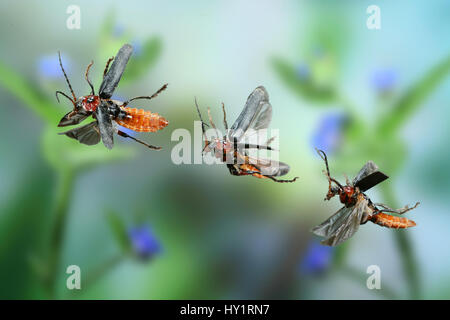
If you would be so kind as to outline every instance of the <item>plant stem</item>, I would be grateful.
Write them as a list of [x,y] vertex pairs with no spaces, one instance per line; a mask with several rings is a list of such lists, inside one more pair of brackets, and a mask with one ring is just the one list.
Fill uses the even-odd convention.
[[48,275],[46,285],[48,292],[50,298],[55,298],[56,282],[59,274],[58,269],[60,262],[66,226],[67,215],[70,202],[70,196],[72,192],[74,183],[74,172],[68,169],[59,172],[58,178],[56,202],[54,214],[54,222],[50,236],[48,270]]
[[113,256],[98,266],[91,272],[86,276],[86,280],[82,283],[81,290],[75,290],[70,293],[70,297],[74,298],[78,296],[83,290],[85,291],[92,287],[96,283],[103,277],[107,274],[127,258],[127,256],[121,253]]
[[103,263],[91,272],[91,274],[87,276],[84,286],[85,288],[89,288],[103,276],[113,269],[118,265],[125,260],[126,256],[122,254],[117,254]]
[[[409,237],[408,233],[403,230],[396,231],[394,234],[402,262],[404,274],[405,274],[407,283],[410,291],[409,296],[410,299],[420,299],[421,296],[420,291],[421,291],[418,267],[417,263]],[[389,206],[394,207],[398,207],[398,204],[393,193],[392,189],[390,184],[384,184],[381,188],[382,193],[385,200]]]
[[343,266],[345,262],[349,252],[350,244],[349,242],[345,242],[338,246],[336,247],[333,259],[333,263],[334,267],[339,268]]

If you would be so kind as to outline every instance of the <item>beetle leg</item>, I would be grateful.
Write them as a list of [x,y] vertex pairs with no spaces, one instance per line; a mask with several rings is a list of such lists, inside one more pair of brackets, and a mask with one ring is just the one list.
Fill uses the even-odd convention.
[[240,172],[241,172],[240,169],[235,166],[231,164],[227,164],[227,168],[228,168],[231,175],[239,176],[241,175]]
[[226,118],[226,113],[223,101],[222,103],[222,108],[224,116],[224,118],[223,118],[225,130],[228,132],[228,124]]
[[377,207],[381,207],[382,209],[377,211],[382,212],[395,213],[400,215],[405,213],[416,208],[420,203],[421,202],[417,202],[413,207],[409,207],[407,204],[405,207],[398,209],[393,209],[381,203],[374,203],[374,206]]
[[131,101],[139,99],[147,99],[149,100],[154,98],[157,96],[163,91],[167,88],[168,84],[166,83],[156,92],[153,95],[149,96],[141,96],[135,97],[124,102],[120,107],[126,107]]
[[270,179],[275,182],[280,183],[291,183],[296,181],[299,177],[295,177],[292,179],[277,179],[272,176],[264,175],[263,176]]
[[292,179],[277,179],[272,176],[262,174],[258,171],[254,171],[248,170],[249,171],[241,170],[239,171],[237,170],[233,172],[230,169],[230,173],[233,175],[241,176],[244,175],[251,175],[259,178],[264,177],[269,179],[275,182],[280,183],[291,183],[296,181],[299,177],[295,177]]
[[105,67],[103,74],[103,77],[104,79],[109,68],[110,63],[114,60],[114,57],[110,57],[112,58],[109,58]]
[[154,150],[161,150],[162,148],[162,147],[150,145],[138,139],[131,136],[126,133],[119,130],[117,132],[118,136],[119,135],[126,138],[129,138],[141,144],[142,144],[147,147]]

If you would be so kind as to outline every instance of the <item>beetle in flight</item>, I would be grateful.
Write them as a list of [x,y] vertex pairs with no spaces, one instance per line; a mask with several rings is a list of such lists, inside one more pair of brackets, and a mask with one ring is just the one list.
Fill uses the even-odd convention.
[[400,209],[392,209],[381,203],[373,203],[364,192],[369,189],[389,178],[385,174],[379,171],[377,166],[373,161],[368,161],[353,180],[351,183],[348,178],[344,187],[336,180],[330,176],[327,157],[324,151],[316,149],[321,158],[324,160],[326,167],[326,174],[329,184],[329,188],[325,200],[329,200],[334,196],[339,195],[339,199],[344,206],[328,219],[319,225],[313,228],[311,232],[326,238],[321,243],[325,245],[336,246],[352,236],[358,229],[360,224],[364,224],[369,221],[384,227],[399,229],[400,228],[407,228],[415,226],[415,222],[406,218],[394,216],[388,213],[403,214],[417,207],[420,203],[418,202],[412,207],[406,206]]
[[203,120],[198,106],[196,101],[197,111],[202,122],[202,129],[205,142],[204,152],[210,152],[226,164],[230,174],[237,176],[244,176],[248,175],[260,178],[267,178],[279,183],[292,182],[296,181],[298,177],[288,180],[282,180],[274,177],[282,176],[288,173],[291,168],[286,163],[259,158],[250,157],[248,153],[249,149],[257,149],[274,150],[269,145],[273,138],[269,139],[264,145],[254,144],[245,142],[254,134],[258,134],[258,130],[266,130],[270,123],[272,115],[272,107],[269,101],[268,93],[263,86],[259,86],[250,94],[244,108],[230,129],[228,129],[224,104],[222,104],[222,108],[224,115],[224,125],[227,133],[224,137],[219,137],[216,127],[213,123],[209,107],[208,110],[209,120],[212,127],[216,130],[217,136],[211,140],[207,139],[205,131],[205,125],[207,125]]
[[[99,143],[101,139],[103,143],[109,150],[114,146],[113,136],[114,132],[123,137],[132,139],[152,149],[159,150],[161,147],[152,146],[120,130],[118,125],[137,132],[154,132],[162,129],[168,125],[168,121],[160,115],[142,109],[130,108],[126,106],[132,101],[139,99],[151,99],[157,96],[161,92],[166,89],[167,83],[151,96],[141,96],[133,98],[124,102],[116,100],[112,100],[111,97],[121,78],[133,50],[132,45],[126,44],[121,47],[116,56],[108,60],[103,75],[103,80],[100,86],[98,95],[95,94],[93,86],[89,79],[88,74],[93,62],[88,65],[85,75],[85,78],[91,89],[91,94],[77,99],[62,64],[61,58],[59,53],[59,60],[62,71],[72,95],[72,98],[63,92],[56,90],[56,97],[59,103],[59,94],[65,97],[71,101],[73,105],[73,110],[66,114],[59,123],[57,127],[62,127],[79,124],[88,117],[92,115],[95,121],[83,126],[60,133],[77,140],[81,143],[88,145],[94,145]],[[110,68],[108,67],[113,60],[113,62]]]

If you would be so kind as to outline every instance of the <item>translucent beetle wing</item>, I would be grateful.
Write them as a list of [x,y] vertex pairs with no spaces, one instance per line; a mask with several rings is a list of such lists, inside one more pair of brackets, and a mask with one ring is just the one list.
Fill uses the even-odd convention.
[[266,144],[264,145],[248,143],[237,143],[236,146],[237,150],[241,151],[242,150],[247,149],[251,149],[268,150],[275,150],[275,149]]
[[59,133],[61,135],[65,135],[73,139],[77,139],[80,143],[88,145],[94,145],[99,143],[101,138],[100,135],[99,129],[97,124],[97,120],[81,127],[70,130],[65,132]]
[[104,78],[100,86],[99,92],[99,96],[104,99],[108,99],[111,97],[119,82],[125,69],[129,59],[133,51],[133,47],[129,44],[125,44],[120,48]]
[[273,160],[259,158],[255,158],[248,156],[244,157],[247,159],[247,163],[251,164],[255,166],[259,169],[261,174],[268,176],[273,176],[273,177],[286,175],[289,171],[290,170],[290,166],[288,164],[281,162]]
[[310,231],[319,236],[325,237],[328,237],[334,233],[335,233],[339,226],[341,226],[346,217],[352,212],[353,208],[348,208],[344,206],[340,209],[334,214],[326,220],[319,225],[316,226]]
[[78,124],[84,120],[89,116],[89,114],[85,114],[81,112],[78,112],[70,111],[61,119],[58,125],[58,127],[62,127],[67,126],[74,125]]
[[260,129],[264,129],[268,127],[270,123],[272,115],[272,107],[269,102],[269,97],[267,91],[263,86],[259,86],[250,94],[244,108],[230,129],[228,135],[229,141],[239,141],[247,134],[252,133],[248,131],[254,132]]
[[326,239],[321,242],[322,244],[332,246],[336,246],[349,238],[354,235],[359,228],[365,209],[366,204],[363,203],[364,201],[358,205],[356,205],[350,215],[347,216],[344,222],[337,230],[332,236]]
[[326,239],[321,242],[323,245],[335,246],[350,238],[358,230],[368,206],[368,199],[362,198],[353,206],[348,208],[346,207],[341,208],[338,212],[321,224],[312,229],[312,232],[318,235],[325,237]]
[[372,161],[368,161],[363,167],[354,179],[353,182],[353,186],[357,187],[363,192],[371,188],[385,180],[388,179],[388,176],[378,170],[378,166]]
[[95,112],[97,117],[99,129],[102,141],[106,148],[112,149],[114,143],[113,139],[114,129],[108,107],[103,101],[97,108]]

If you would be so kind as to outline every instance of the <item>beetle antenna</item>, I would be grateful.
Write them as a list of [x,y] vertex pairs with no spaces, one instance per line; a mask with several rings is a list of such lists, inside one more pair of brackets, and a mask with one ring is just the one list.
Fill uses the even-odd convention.
[[60,51],[58,51],[58,54],[60,66],[64,75],[66,81],[68,85],[70,90],[73,97],[72,103],[73,103],[75,107],[75,105],[76,97],[73,90],[67,75],[63,67],[61,58]]
[[345,173],[344,176],[346,180],[346,184],[349,185],[350,185],[350,181],[347,175]]
[[333,182],[338,185],[338,186],[342,191],[343,187],[337,180],[336,180],[330,176],[330,172],[327,158],[326,153],[322,150],[320,150],[316,148],[316,150],[320,157],[324,160],[326,167],[326,174],[328,178],[329,182],[329,187],[331,191],[331,182]]
[[202,129],[204,135],[205,133],[204,125],[205,126],[209,126],[203,119],[201,113],[199,109],[198,103],[196,97],[193,99],[195,99],[195,103],[197,111],[197,112],[202,123]]
[[208,126],[208,124],[204,122],[200,111],[199,108],[196,97],[194,98],[197,111],[200,119],[202,123],[202,134],[205,140],[205,146],[202,152],[206,149],[209,144],[209,140],[208,142],[205,131],[205,126]]
[[212,119],[210,108],[208,106],[208,115],[211,126],[215,129],[217,137],[218,139],[219,137],[219,133]]
[[227,132],[228,130],[228,124],[226,118],[226,113],[223,101],[222,103],[222,107],[224,118],[223,117],[224,125]]
[[58,95],[59,94],[63,95],[65,97],[71,101],[73,104],[73,101],[68,95],[61,91],[56,91],[56,98],[59,104],[60,101]]
[[85,77],[85,78],[89,85],[90,86],[92,95],[95,95],[94,88],[88,76],[89,72],[90,69],[93,64],[93,61],[91,61],[91,62],[88,66],[86,70]]

